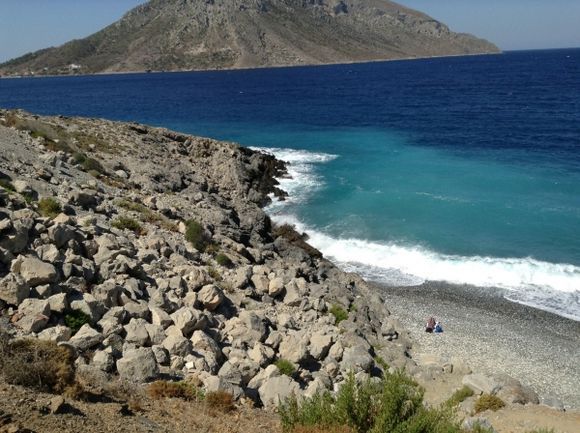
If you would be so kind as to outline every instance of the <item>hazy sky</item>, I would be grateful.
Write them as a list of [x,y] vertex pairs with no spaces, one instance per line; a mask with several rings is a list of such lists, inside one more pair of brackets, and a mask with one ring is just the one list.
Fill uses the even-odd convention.
[[[497,43],[503,50],[566,47],[580,47],[580,0],[398,0],[403,4],[421,10],[446,23],[454,30],[473,33]],[[86,36],[117,20],[127,11],[145,0],[0,0],[0,62],[38,49],[61,44],[69,40]]]

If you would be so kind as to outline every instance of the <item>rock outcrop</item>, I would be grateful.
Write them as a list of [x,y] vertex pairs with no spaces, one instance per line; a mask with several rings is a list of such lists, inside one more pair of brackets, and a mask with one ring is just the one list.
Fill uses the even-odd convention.
[[405,58],[488,53],[496,53],[500,50],[491,43],[466,34],[454,33],[444,24],[424,14],[387,0],[210,0],[152,0],[129,12],[119,21],[84,39],[72,41],[60,47],[41,50],[0,65],[0,74],[56,74],[159,70],[191,70],[338,63]]
[[[163,129],[91,119],[34,116],[20,111],[0,111],[0,307],[6,319],[3,331],[15,338],[30,337],[59,342],[75,349],[79,367],[141,383],[161,377],[190,378],[210,390],[224,390],[238,397],[247,396],[269,407],[291,393],[301,394],[336,388],[352,371],[361,377],[375,376],[389,366],[414,368],[403,329],[399,329],[381,300],[360,277],[342,272],[316,253],[308,254],[290,240],[279,235],[262,209],[270,194],[284,195],[276,186],[275,177],[285,171],[284,165],[270,156],[228,143],[188,136]],[[339,321],[331,312],[340,310],[348,319]]]

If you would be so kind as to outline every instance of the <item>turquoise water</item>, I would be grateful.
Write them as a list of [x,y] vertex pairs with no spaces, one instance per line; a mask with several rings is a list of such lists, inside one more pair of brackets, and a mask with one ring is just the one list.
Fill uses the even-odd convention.
[[387,284],[414,285],[430,280],[504,288],[507,298],[580,320],[580,49],[508,53],[504,55],[269,70],[8,80],[0,80],[0,106],[23,108],[40,113],[94,116],[151,123],[199,135],[231,140],[270,151],[288,162],[291,178],[281,179],[282,187],[291,194],[288,201],[273,204],[267,209],[275,220],[292,222],[310,235],[310,242],[343,267]]

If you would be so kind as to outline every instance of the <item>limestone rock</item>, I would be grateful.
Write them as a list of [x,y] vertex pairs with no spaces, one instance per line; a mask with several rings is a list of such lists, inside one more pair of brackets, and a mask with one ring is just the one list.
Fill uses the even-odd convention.
[[266,409],[274,409],[282,402],[292,395],[300,396],[301,392],[298,383],[287,376],[281,376],[272,377],[264,381],[264,382],[259,389],[259,396],[262,403]]
[[0,280],[0,299],[10,305],[18,306],[21,302],[29,296],[30,292],[30,288],[27,282],[23,278],[16,274],[10,273]]
[[69,343],[79,351],[84,351],[89,349],[99,344],[104,341],[104,336],[100,333],[94,329],[88,324],[84,324],[79,330],[70,340]]
[[119,374],[122,378],[135,383],[144,383],[156,379],[159,372],[159,368],[154,354],[152,348],[136,348],[138,349],[129,350],[124,353],[122,359],[118,360],[116,364]]
[[52,264],[44,262],[35,257],[29,256],[23,258],[19,265],[17,271],[23,279],[29,286],[33,287],[44,284],[53,283],[57,281],[57,273],[55,268]]
[[37,333],[44,329],[50,318],[50,309],[49,304],[46,300],[42,300],[27,298],[19,305],[18,312],[19,319],[15,324],[26,333]]
[[216,309],[222,302],[224,298],[223,292],[217,286],[213,285],[205,285],[199,292],[199,300],[203,305],[206,310],[212,311]]

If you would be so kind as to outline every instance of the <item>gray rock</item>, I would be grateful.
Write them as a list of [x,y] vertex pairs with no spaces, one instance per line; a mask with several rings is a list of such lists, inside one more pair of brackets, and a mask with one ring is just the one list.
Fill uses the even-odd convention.
[[51,311],[57,313],[64,313],[68,306],[68,302],[65,293],[60,293],[49,297],[47,300],[49,304]]
[[340,369],[344,372],[355,371],[360,371],[369,372],[374,363],[372,356],[362,347],[356,346],[352,347],[345,348],[340,365]]
[[29,256],[23,258],[13,271],[18,272],[23,279],[29,286],[33,287],[44,284],[53,283],[57,281],[57,273],[55,268],[52,264],[44,262],[35,257]]
[[48,301],[28,298],[21,302],[18,309],[19,320],[15,324],[26,333],[37,333],[44,329],[50,318],[50,307]]
[[10,305],[18,306],[21,302],[29,296],[30,292],[30,287],[24,279],[18,275],[10,273],[0,280],[0,299]]
[[159,369],[153,350],[150,348],[136,348],[138,349],[129,350],[124,353],[122,359],[118,360],[116,364],[119,374],[122,378],[131,382],[140,383],[144,383],[156,379],[159,373]]
[[284,292],[285,284],[284,286],[284,281],[281,277],[276,277],[269,281],[268,288],[268,292],[269,296],[275,297],[280,295]]
[[169,365],[170,361],[170,356],[168,350],[164,347],[160,345],[155,345],[151,347],[157,362],[159,364],[157,365],[162,365],[164,366]]
[[115,366],[115,362],[113,357],[110,353],[100,350],[102,351],[96,351],[93,356],[91,361],[91,365],[105,372],[111,372]]
[[129,343],[132,343],[138,346],[146,346],[150,341],[149,334],[146,328],[147,322],[143,319],[136,318],[132,318],[128,324],[124,326],[126,334],[125,340]]
[[55,244],[57,248],[61,248],[69,241],[75,238],[75,232],[74,228],[67,225],[61,224],[56,224],[48,229],[48,236],[51,241]]
[[71,329],[65,326],[57,326],[55,327],[47,328],[38,334],[38,338],[41,340],[52,341],[57,343],[69,341],[72,335]]
[[464,376],[462,380],[462,384],[467,386],[471,388],[474,392],[481,394],[482,393],[494,395],[501,388],[501,384],[497,380],[490,376],[482,374],[475,373]]
[[316,333],[311,336],[310,341],[309,351],[313,358],[320,360],[324,359],[328,355],[329,350],[333,343],[333,337],[329,335],[319,334],[321,333]]
[[191,342],[186,338],[181,335],[173,334],[169,334],[166,338],[162,343],[162,346],[172,355],[181,356],[185,356],[191,352]]
[[480,417],[471,417],[463,420],[462,427],[467,431],[474,431],[475,429],[479,429],[476,431],[481,431],[481,427],[482,428],[491,433],[497,433],[491,424],[486,418]]
[[103,335],[94,329],[88,324],[84,324],[79,330],[68,342],[80,352],[85,351],[102,343],[104,339]]
[[276,376],[265,380],[258,390],[260,399],[266,409],[274,409],[282,402],[292,395],[299,397],[301,393],[298,383],[294,381],[287,376]]
[[170,315],[175,326],[181,331],[184,336],[190,336],[193,332],[198,326],[197,326],[200,321],[202,316],[200,312],[190,307],[183,307]]
[[221,289],[214,285],[207,285],[202,287],[198,294],[199,296],[199,300],[203,305],[206,310],[212,311],[219,307],[222,302],[224,298],[223,293]]

